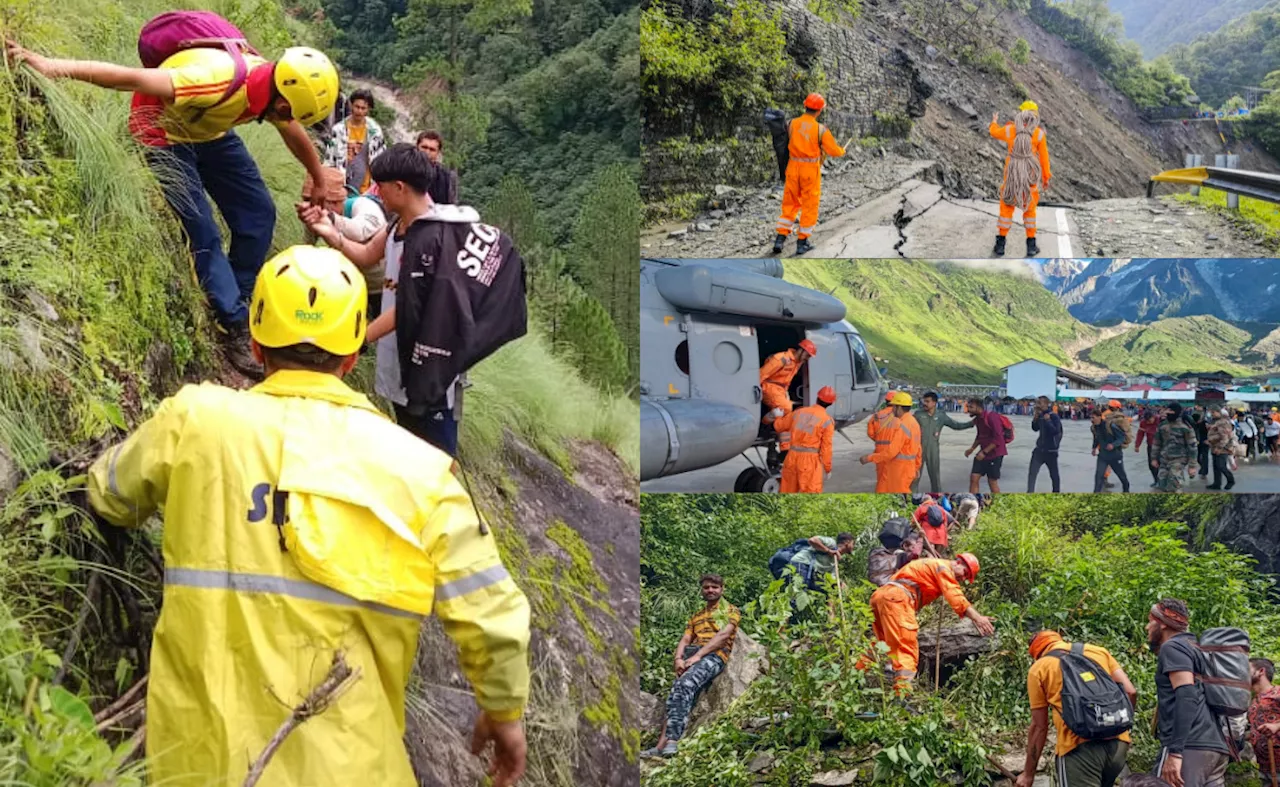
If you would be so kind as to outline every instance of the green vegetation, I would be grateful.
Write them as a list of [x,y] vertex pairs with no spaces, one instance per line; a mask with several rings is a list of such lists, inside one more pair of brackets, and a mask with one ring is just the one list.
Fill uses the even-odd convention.
[[1110,10],[1106,0],[1031,0],[1029,15],[1044,29],[1059,36],[1089,56],[1105,79],[1141,107],[1180,106],[1193,91],[1183,69],[1176,69],[1169,58],[1162,57],[1145,63],[1138,43],[1123,38],[1120,17]]
[[1251,333],[1212,316],[1195,316],[1159,320],[1100,342],[1089,350],[1086,357],[1091,362],[1117,372],[1176,373],[1222,369],[1238,376],[1246,376],[1269,367],[1266,357],[1250,351],[1254,338]]
[[[1177,201],[1193,203],[1228,217],[1235,217],[1260,236],[1262,242],[1275,251],[1280,251],[1280,205],[1243,196],[1239,198],[1239,212],[1227,209],[1226,192],[1212,189],[1202,189],[1197,197],[1185,192],[1174,197]],[[1260,134],[1260,139],[1276,146],[1275,150],[1280,151],[1280,134],[1271,129],[1266,129],[1260,126],[1263,109],[1254,111],[1249,122],[1253,130]],[[1280,124],[1280,102],[1268,103],[1269,115]]]
[[437,128],[445,137],[444,160],[460,170],[461,200],[487,209],[499,198],[499,185],[507,176],[516,175],[536,189],[551,235],[560,242],[568,240],[581,205],[590,198],[594,181],[609,166],[622,165],[634,181],[638,173],[640,115],[638,90],[640,59],[636,37],[639,12],[637,0],[391,0],[369,3],[358,0],[318,0],[328,21],[332,45],[344,67],[396,83],[418,109],[411,121],[414,128]]
[[[767,650],[771,668],[724,714],[682,739],[679,755],[647,774],[647,785],[752,785],[745,764],[764,751],[776,758],[769,784],[804,784],[819,770],[858,768],[860,780],[893,785],[986,784],[985,753],[1021,749],[1030,718],[1025,691],[1028,640],[1040,628],[1056,628],[1067,638],[1106,646],[1127,670],[1140,695],[1130,766],[1135,770],[1151,765],[1157,748],[1149,730],[1154,708],[1154,661],[1143,632],[1149,606],[1160,597],[1177,596],[1189,602],[1194,630],[1237,624],[1251,633],[1254,653],[1271,657],[1280,652],[1280,624],[1272,580],[1256,573],[1252,560],[1217,545],[1200,545],[1195,533],[1230,503],[1229,496],[1005,496],[981,516],[977,529],[959,534],[955,548],[976,552],[983,564],[978,583],[965,592],[996,623],[998,647],[953,669],[938,692],[931,685],[931,670],[922,670],[914,702],[924,712],[911,717],[889,702],[873,675],[852,670],[850,663],[869,647],[869,583],[864,582],[866,555],[887,512],[900,502],[891,496],[851,495],[812,498],[714,495],[649,495],[642,497],[642,689],[663,697],[671,680],[670,657],[688,616],[701,605],[695,582],[703,571],[723,574],[726,599],[744,609],[742,629]],[[827,603],[789,625],[791,590],[768,575],[766,564],[774,550],[800,537],[855,532],[859,549],[842,563],[843,600],[833,591]],[[921,615],[921,630],[954,615],[936,604]],[[749,719],[779,714],[773,723],[746,729]],[[867,710],[880,714],[872,722],[854,718]]]
[[787,279],[839,297],[848,307],[847,319],[857,326],[873,355],[887,362],[890,378],[930,385],[940,382],[998,383],[1003,367],[1031,357],[1051,363],[1065,363],[1064,343],[1091,334],[1093,329],[1075,320],[1057,300],[1032,277],[981,271],[961,265],[892,260],[817,261],[786,264]]
[[1030,53],[1030,47],[1025,38],[1018,37],[1009,52],[1009,59],[1016,64],[1020,65],[1024,65],[1028,62]]
[[1268,6],[1236,19],[1212,33],[1197,38],[1190,43],[1173,46],[1168,54],[1179,72],[1188,76],[1201,100],[1217,107],[1246,86],[1260,86],[1270,73],[1280,69],[1280,7],[1271,2]]
[[1126,35],[1140,44],[1147,56],[1155,56],[1165,52],[1173,45],[1188,42],[1206,32],[1217,30],[1230,21],[1268,4],[1272,0],[1222,0],[1211,4],[1196,0],[1109,0],[1110,8],[1123,17]]
[[861,0],[808,0],[807,5],[809,11],[825,21],[831,23],[856,20],[861,13]]

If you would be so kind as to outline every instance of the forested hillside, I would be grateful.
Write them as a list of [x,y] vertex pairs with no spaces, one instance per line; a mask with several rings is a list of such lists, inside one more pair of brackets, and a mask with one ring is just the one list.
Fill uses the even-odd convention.
[[1174,44],[1187,43],[1201,35],[1215,31],[1227,23],[1267,4],[1271,0],[1108,0],[1110,8],[1123,18],[1125,35],[1139,44],[1149,58],[1165,53]]
[[1265,7],[1241,17],[1212,33],[1198,38],[1190,43],[1173,47],[1169,53],[1177,70],[1190,78],[1202,101],[1216,108],[1235,95],[1241,95],[1248,86],[1280,88],[1280,75],[1270,76],[1280,68],[1280,2],[1270,0]]
[[[129,96],[73,82],[48,82],[25,68],[0,70],[0,546],[0,784],[137,786],[145,727],[136,704],[93,718],[146,676],[151,633],[163,598],[160,518],[109,549],[82,507],[85,465],[148,416],[182,384],[209,380],[242,387],[246,381],[223,368],[212,341],[214,334],[181,232],[126,128]],[[623,253],[634,263],[637,244],[624,236],[638,213],[630,172],[602,169],[564,234],[553,235],[539,213],[547,201],[513,179],[486,218],[516,235],[530,268],[530,332],[470,370],[459,444],[478,504],[494,527],[506,563],[534,606],[529,784],[620,784],[635,756],[633,720],[636,514],[632,491],[638,452],[636,404],[625,394],[628,356],[606,307],[625,297],[613,274]],[[448,641],[437,626],[424,629],[421,658],[408,692],[407,744],[422,785],[473,784],[484,777],[461,736],[474,707]],[[0,32],[43,54],[137,64],[137,32],[147,19],[174,6],[165,0],[66,0],[55,15],[28,0],[0,0]],[[314,10],[284,9],[275,0],[217,0],[199,4],[230,18],[268,58],[297,43],[326,45]],[[239,129],[277,203],[275,251],[304,240],[293,210],[304,174],[271,128],[248,123]],[[348,381],[364,391],[371,388],[373,357],[366,356]],[[595,61],[584,58],[544,62],[567,78]]]
[[[1155,660],[1143,630],[1151,603],[1171,595],[1187,601],[1194,631],[1220,625],[1244,626],[1252,638],[1252,654],[1273,658],[1280,654],[1280,625],[1273,578],[1259,573],[1252,556],[1202,541],[1198,534],[1227,521],[1242,504],[1228,496],[1003,496],[980,516],[977,527],[953,537],[953,549],[975,552],[982,564],[977,583],[964,592],[983,614],[995,617],[995,640],[980,640],[939,601],[920,615],[921,669],[910,701],[921,713],[905,712],[872,674],[852,668],[871,643],[866,557],[889,510],[902,510],[901,498],[888,495],[795,496],[647,495],[642,500],[642,687],[659,709],[673,677],[670,659],[689,615],[701,606],[696,580],[705,571],[725,577],[724,599],[744,610],[740,630],[761,645],[769,666],[725,711],[705,718],[681,742],[676,757],[647,763],[643,782],[652,787],[681,787],[698,784],[738,787],[754,784],[876,784],[897,787],[1000,783],[989,754],[1020,772],[1030,716],[1026,691],[1029,639],[1041,628],[1057,629],[1067,639],[1107,646],[1137,686],[1139,699],[1128,763],[1134,771],[1150,767],[1158,750],[1152,735]],[[773,551],[801,537],[855,533],[857,550],[839,563],[845,590],[813,601],[798,619],[789,621],[791,591],[772,579],[766,565]],[[955,644],[943,648],[940,685],[934,685],[933,632],[945,631]],[[1243,763],[1237,785],[1253,784]]]
[[304,0],[295,13],[314,19],[342,68],[392,82],[413,110],[412,129],[438,129],[445,138],[444,163],[459,170],[459,201],[477,206],[486,220],[511,232],[538,280],[535,286],[552,293],[545,323],[555,350],[572,359],[588,379],[610,390],[627,391],[633,387],[638,354],[637,305],[634,289],[640,215],[636,183],[639,152],[639,55],[636,31],[639,15],[638,0],[377,0]]

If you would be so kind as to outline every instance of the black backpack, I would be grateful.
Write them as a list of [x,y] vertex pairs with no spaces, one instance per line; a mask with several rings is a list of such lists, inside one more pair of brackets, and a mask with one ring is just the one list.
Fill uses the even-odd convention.
[[786,547],[780,549],[769,559],[768,568],[775,579],[781,578],[784,571],[794,555],[809,545],[809,539],[805,538],[801,538]]
[[885,548],[892,550],[898,549],[911,531],[910,523],[904,518],[900,517],[894,517],[885,521],[877,538]]
[[1059,659],[1062,675],[1061,715],[1066,726],[1075,734],[1086,740],[1100,740],[1113,738],[1129,730],[1133,723],[1133,708],[1128,698],[1118,684],[1097,664],[1083,654],[1084,643],[1073,643],[1070,652],[1056,650],[1044,654]]

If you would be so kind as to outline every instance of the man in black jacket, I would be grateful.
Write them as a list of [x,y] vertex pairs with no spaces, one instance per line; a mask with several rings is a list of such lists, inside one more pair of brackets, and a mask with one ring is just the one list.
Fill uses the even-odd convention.
[[1058,463],[1059,448],[1062,435],[1062,426],[1059,416],[1053,412],[1052,405],[1047,396],[1039,396],[1036,401],[1031,424],[1032,430],[1038,433],[1037,441],[1032,453],[1029,472],[1028,493],[1034,493],[1037,476],[1041,466],[1047,466],[1054,494],[1060,492],[1060,483]]
[[1229,749],[1218,723],[1206,702],[1203,686],[1196,676],[1204,674],[1205,668],[1196,637],[1189,633],[1189,612],[1184,601],[1167,597],[1151,607],[1146,632],[1150,646],[1157,655],[1157,737],[1162,747],[1152,772],[1173,785],[1192,787],[1223,787],[1229,756]]

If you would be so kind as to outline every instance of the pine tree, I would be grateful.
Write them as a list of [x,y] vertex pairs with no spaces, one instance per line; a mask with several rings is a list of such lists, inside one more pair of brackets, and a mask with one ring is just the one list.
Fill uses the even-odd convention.
[[527,258],[540,247],[550,247],[552,239],[536,202],[524,180],[517,175],[508,175],[499,183],[497,195],[487,207],[484,215],[486,222],[501,229],[511,237],[516,247]]
[[584,379],[602,390],[615,391],[626,387],[629,380],[627,351],[607,311],[596,299],[587,294],[571,303],[565,314],[562,336],[562,342],[567,352],[574,360]]
[[639,337],[638,312],[639,232],[642,208],[637,186],[627,166],[613,165],[602,171],[579,211],[570,252],[572,271],[585,288],[607,311],[627,351],[626,360],[633,377],[638,376]]

